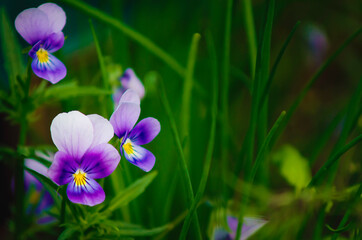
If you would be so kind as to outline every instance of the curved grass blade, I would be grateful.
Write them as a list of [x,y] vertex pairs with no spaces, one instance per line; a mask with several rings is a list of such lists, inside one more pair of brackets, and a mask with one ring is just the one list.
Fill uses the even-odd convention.
[[238,219],[238,225],[235,239],[240,239],[241,235],[241,230],[243,222],[244,209],[247,205],[250,191],[258,168],[265,158],[265,154],[268,150],[270,148],[270,144],[273,137],[277,134],[283,120],[287,112],[283,111],[279,116],[278,118],[270,130],[263,143],[258,153],[254,164],[252,168],[250,173],[246,172],[246,182],[248,185],[246,188],[244,197],[243,197],[239,212]]
[[110,26],[115,28],[123,33],[147,49],[152,53],[159,58],[177,73],[184,78],[185,75],[185,68],[180,65],[174,58],[163,50],[153,42],[149,39],[117,19],[93,7],[82,1],[78,0],[58,0],[84,12],[86,14],[105,23]]
[[[291,107],[288,109],[287,114],[281,126],[280,131],[284,130],[287,124],[297,108],[309,90],[313,85],[315,82],[324,71],[344,49],[346,47],[362,32],[362,28],[359,28],[356,32],[351,35],[332,55],[332,56],[327,59],[325,63],[321,66],[308,82],[301,92],[300,92],[298,96],[294,101]],[[273,138],[271,144],[272,146],[276,142],[277,138]],[[275,136],[279,136],[279,133],[278,135]]]
[[311,181],[308,185],[308,187],[312,187],[317,185],[321,179],[328,171],[339,158],[346,152],[362,140],[362,134],[361,134],[352,140],[327,160],[327,161],[318,171],[313,177]]
[[[171,110],[166,93],[166,91],[162,80],[160,77],[160,90],[161,100],[166,112],[169,121],[176,146],[180,156],[180,164],[182,181],[183,181],[186,192],[187,202],[189,208],[191,207],[192,203],[194,200],[194,194],[192,185],[185,158],[182,146],[177,128],[176,123]],[[193,218],[193,222],[197,231],[196,236],[199,239],[201,239],[201,233],[198,218],[196,213]]]
[[182,228],[180,236],[180,240],[186,239],[186,237],[191,220],[202,197],[204,193],[209,173],[212,158],[214,149],[217,118],[217,114],[218,110],[217,108],[218,98],[218,80],[216,51],[210,34],[207,39],[211,62],[211,69],[213,69],[212,80],[213,78],[213,97],[211,105],[211,125],[210,134],[203,171],[200,183],[193,202],[187,215]]
[[[199,33],[195,33],[193,36],[190,48],[187,64],[186,74],[184,83],[183,88],[182,98],[181,115],[181,132],[183,133],[182,140],[190,136],[189,127],[191,111],[191,103],[192,95],[194,68],[196,59],[198,44],[201,37]],[[189,152],[190,141],[188,140],[184,149],[184,153],[187,161],[188,160]]]

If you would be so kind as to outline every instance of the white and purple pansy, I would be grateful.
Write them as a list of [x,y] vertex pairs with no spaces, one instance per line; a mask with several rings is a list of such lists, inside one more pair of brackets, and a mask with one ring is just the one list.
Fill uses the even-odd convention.
[[[243,223],[240,240],[244,240],[248,238],[256,232],[261,228],[267,223],[267,221],[259,218],[247,217],[245,217]],[[235,240],[237,227],[238,225],[238,220],[237,218],[232,216],[228,216],[227,219],[228,227],[230,228],[231,232],[226,231],[225,229],[219,228],[214,231],[214,234],[213,239],[216,240]]]
[[67,71],[65,65],[52,54],[50,54],[60,49],[64,43],[64,35],[62,30],[66,22],[66,15],[62,8],[53,3],[45,3],[36,8],[30,8],[23,11],[15,18],[15,27],[18,32],[32,47],[28,54],[34,59],[31,66],[35,74],[39,77],[47,80],[54,84],[63,79],[66,75]]
[[102,203],[105,198],[105,193],[101,186],[94,180],[106,177],[112,173],[116,168],[120,160],[120,156],[117,150],[108,142],[114,135],[113,127],[106,119],[96,114],[88,115],[87,116],[77,111],[70,111],[72,112],[58,114],[53,120],[51,126],[51,135],[54,143],[59,151],[55,154],[53,162],[49,169],[48,174],[49,178],[59,185],[63,185],[68,184],[67,191],[67,196],[71,202],[92,206]]
[[128,161],[147,172],[151,170],[155,163],[155,156],[148,150],[140,146],[151,142],[159,133],[161,128],[159,121],[151,117],[146,118],[142,120],[134,127],[140,115],[140,97],[134,90],[127,90],[122,96],[116,109],[109,120],[112,125],[115,133],[120,140],[121,144],[120,147],[123,154]]
[[122,76],[120,78],[121,86],[117,89],[113,95],[113,99],[114,103],[118,104],[122,95],[129,89],[135,91],[139,96],[141,100],[144,97],[145,93],[145,89],[142,83],[135,73],[133,69],[131,68],[127,68],[124,72]]

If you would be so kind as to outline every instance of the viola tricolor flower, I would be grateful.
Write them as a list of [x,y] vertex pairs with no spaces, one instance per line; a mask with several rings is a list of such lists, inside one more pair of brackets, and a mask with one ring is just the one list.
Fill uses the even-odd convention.
[[115,133],[120,140],[121,144],[120,147],[123,154],[128,161],[147,172],[151,170],[155,163],[155,156],[148,150],[140,146],[150,142],[160,133],[160,122],[154,118],[150,117],[141,120],[134,128],[134,126],[138,119],[140,114],[140,97],[134,90],[127,90],[122,96],[116,109],[109,120],[112,125]]
[[64,35],[62,31],[66,21],[66,15],[62,8],[53,3],[45,3],[36,8],[30,8],[23,11],[15,18],[15,27],[18,32],[32,47],[28,54],[33,58],[31,66],[35,74],[39,77],[47,80],[54,84],[58,82],[65,77],[67,71],[65,65],[52,54],[50,54],[60,49],[64,43]]
[[[53,222],[56,219],[45,212],[50,209],[53,205],[54,201],[50,194],[45,188],[42,183],[27,171],[25,171],[24,175],[24,179],[26,196],[28,200],[28,205],[26,209],[26,213],[30,215],[30,214],[34,214],[36,216],[38,224],[44,224]],[[47,177],[48,168],[44,165],[35,160],[31,159],[26,159],[24,164],[27,167]]]
[[142,83],[131,68],[127,68],[121,77],[120,76],[121,87],[118,88],[113,95],[113,102],[118,103],[121,97],[126,90],[130,89],[134,91],[138,94],[141,99],[144,97],[145,93],[145,89]]
[[72,112],[58,114],[53,120],[51,126],[51,133],[52,139],[59,151],[55,154],[53,162],[49,169],[48,174],[49,178],[59,185],[63,185],[68,184],[67,191],[67,196],[71,202],[92,206],[103,202],[105,198],[105,193],[102,188],[94,179],[104,178],[111,174],[116,168],[120,160],[120,156],[117,150],[108,142],[114,135],[113,128],[109,121],[102,117],[96,114],[88,115],[87,116],[77,111],[70,111]]
[[[245,240],[257,231],[267,223],[267,221],[262,219],[256,218],[245,217],[243,223],[241,235],[241,238],[238,240]],[[216,240],[235,240],[237,227],[238,225],[238,219],[232,216],[228,216],[227,218],[227,222],[231,232],[227,232],[226,230],[222,229],[217,229],[215,230],[213,239]]]

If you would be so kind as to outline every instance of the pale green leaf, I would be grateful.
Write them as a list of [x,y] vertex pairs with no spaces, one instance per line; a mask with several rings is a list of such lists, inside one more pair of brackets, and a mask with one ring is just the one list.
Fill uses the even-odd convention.
[[275,154],[273,155],[273,159],[279,166],[281,175],[286,179],[288,183],[295,187],[298,191],[299,190],[307,186],[311,179],[311,172],[309,164],[307,159],[302,156],[296,148],[290,145],[285,145]]

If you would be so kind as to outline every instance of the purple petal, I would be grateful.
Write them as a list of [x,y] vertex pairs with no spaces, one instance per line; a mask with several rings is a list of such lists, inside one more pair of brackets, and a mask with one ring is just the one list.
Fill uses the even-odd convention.
[[134,91],[138,94],[140,98],[143,98],[145,94],[145,89],[142,83],[131,68],[127,68],[124,73],[121,77],[120,80],[123,88],[128,89],[130,89]]
[[130,132],[137,121],[139,117],[140,113],[140,105],[138,104],[133,103],[129,102],[121,102],[117,109],[115,111],[112,115],[110,119],[110,123],[112,124],[115,134],[120,138],[124,136],[128,132]]
[[114,135],[114,131],[112,126],[108,120],[99,115],[95,114],[87,115],[87,117],[91,120],[93,127],[93,133],[94,135],[92,144],[90,148],[91,148],[99,144],[106,143],[108,143],[110,140]]
[[150,117],[144,119],[140,121],[130,133],[128,136],[132,141],[134,143],[138,145],[141,145],[146,144],[150,142],[159,134],[160,130],[160,125],[159,121],[154,118]]
[[19,34],[31,45],[33,45],[39,41],[45,39],[51,32],[48,16],[44,12],[37,8],[30,8],[23,11],[16,17],[15,22],[15,27]]
[[39,162],[35,160],[31,159],[25,159],[25,166],[43,175],[44,176],[48,176],[47,174],[48,168]]
[[86,183],[87,184],[83,185],[77,186],[74,181],[70,182],[67,188],[67,193],[68,197],[71,202],[86,205],[93,206],[99,204],[103,202],[105,198],[105,193],[101,186],[94,180],[90,178],[87,178]]
[[[135,144],[131,143],[128,139],[122,147],[125,158],[130,162],[145,171],[148,172],[152,169],[155,163],[155,157],[151,152],[144,148]],[[132,144],[130,145],[126,146],[128,145],[126,144]]]
[[64,152],[58,151],[55,155],[54,160],[47,173],[50,179],[54,181],[56,184],[60,185],[64,185],[72,181],[73,177],[73,175],[76,171],[78,167],[78,164],[73,160],[71,156]]
[[60,49],[64,44],[64,36],[63,32],[59,32],[57,33],[53,33],[45,40],[43,48],[49,52],[50,53],[52,53]]
[[78,111],[70,111],[72,112],[58,114],[53,120],[50,128],[51,130],[51,136],[56,147],[61,151],[66,153],[79,163],[82,157],[92,144],[94,135],[93,130],[93,126],[91,120],[87,116],[83,114]]
[[213,239],[216,240],[232,240],[232,238],[230,237],[228,232],[223,229],[216,229],[214,232],[214,234]]
[[[242,234],[240,240],[245,240],[257,231],[267,223],[268,222],[262,219],[256,218],[245,217],[243,223],[244,221],[242,228]],[[231,239],[235,239],[236,232],[238,223],[238,219],[234,217],[230,216],[227,217],[228,225],[232,231],[233,232],[229,235],[233,238]]]
[[38,57],[34,58],[34,59],[31,66],[35,74],[39,77],[49,81],[53,84],[57,83],[65,77],[67,72],[65,65],[59,60],[55,57],[52,54],[48,53],[48,58],[46,62],[43,62],[39,61]]
[[120,87],[116,89],[112,96],[113,101],[115,104],[115,108],[117,108],[122,95],[124,94],[125,90],[123,87]]
[[53,3],[46,3],[41,5],[37,8],[39,9],[45,13],[48,17],[49,25],[50,28],[52,33],[56,33],[62,31],[63,28],[66,22],[66,17],[65,13],[62,8],[57,5]]
[[134,91],[131,89],[129,89],[125,91],[120,100],[119,104],[128,102],[129,103],[140,104],[140,98],[138,94]]
[[120,156],[118,151],[110,144],[100,144],[95,147],[87,152],[84,156],[82,160],[81,166],[80,168],[86,173],[89,178],[96,179],[107,177],[109,175],[115,170],[120,160]]

